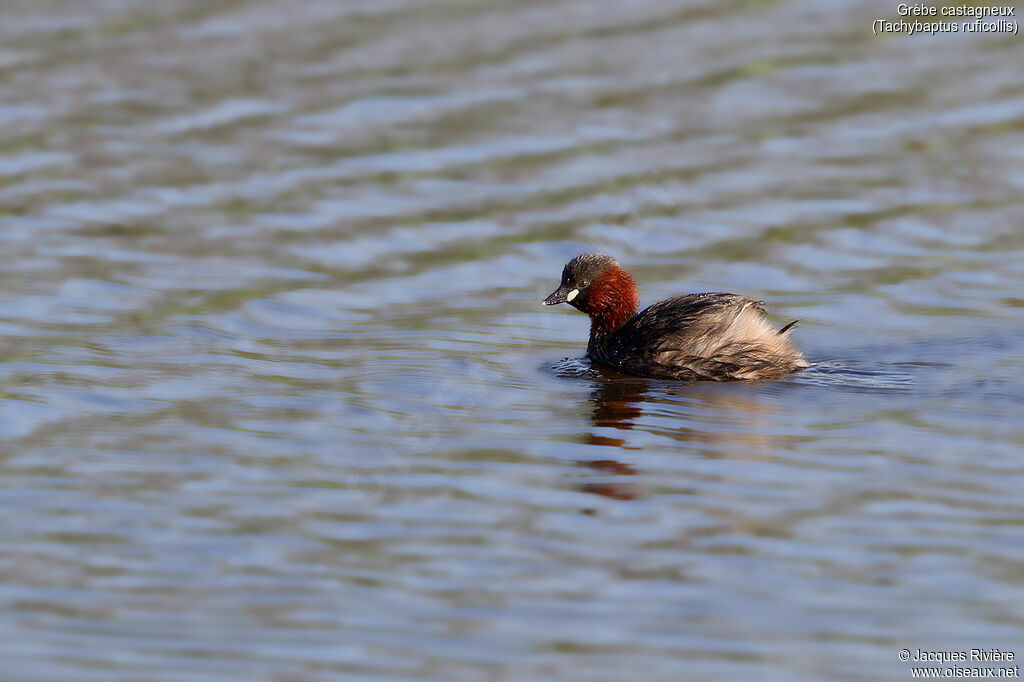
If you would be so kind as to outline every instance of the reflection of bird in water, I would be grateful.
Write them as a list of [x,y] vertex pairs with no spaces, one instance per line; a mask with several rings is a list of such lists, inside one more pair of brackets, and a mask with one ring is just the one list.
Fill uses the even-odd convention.
[[[666,437],[688,445],[699,454],[711,458],[763,458],[782,444],[782,436],[771,433],[772,420],[764,419],[771,406],[747,392],[741,395],[734,390],[736,385],[706,384],[675,385],[622,375],[612,371],[600,370],[594,373],[595,386],[591,395],[593,427],[612,428],[623,432],[635,430],[644,411],[644,405],[671,405],[678,420],[669,427],[659,427],[657,418],[640,428],[644,432]],[[613,480],[593,481],[582,485],[580,490],[616,499],[637,499],[642,493],[636,482],[617,480],[638,473],[633,466],[615,459],[603,458],[579,463],[607,475]],[[643,450],[640,444],[630,444],[629,433],[606,435],[595,430],[585,435],[583,440],[586,444],[617,447],[626,450]]]
[[[597,427],[610,427],[622,430],[631,430],[642,413],[641,405],[649,384],[648,380],[600,374],[596,376],[597,382],[591,397],[594,406],[591,417],[593,425]],[[634,499],[639,496],[636,484],[632,482],[587,482],[580,487],[582,491],[622,500]],[[636,475],[634,468],[613,458],[580,462],[584,465],[596,470],[617,476]],[[625,439],[609,437],[592,432],[585,436],[584,442],[594,445],[611,446],[628,449]]]
[[[635,420],[643,414],[640,404],[647,392],[649,380],[598,375],[598,382],[591,397],[594,406],[591,418],[594,426],[605,427],[612,427],[623,430],[632,430]],[[604,437],[590,433],[586,442],[595,444],[625,447],[625,440]]]

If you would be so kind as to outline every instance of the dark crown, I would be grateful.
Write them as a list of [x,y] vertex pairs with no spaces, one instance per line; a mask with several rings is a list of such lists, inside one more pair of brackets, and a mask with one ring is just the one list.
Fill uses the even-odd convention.
[[609,269],[621,266],[617,260],[604,254],[596,253],[586,253],[575,257],[564,266],[562,278],[564,284],[586,280],[593,281]]

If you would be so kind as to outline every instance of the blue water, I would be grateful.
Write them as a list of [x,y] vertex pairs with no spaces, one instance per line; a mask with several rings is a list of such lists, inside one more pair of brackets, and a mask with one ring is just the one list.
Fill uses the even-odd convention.
[[[1024,458],[1024,153],[1023,42],[1001,35],[873,36],[871,21],[896,17],[896,7],[853,1],[604,2],[265,1],[12,0],[0,12],[0,513],[1,655],[5,679],[118,681],[335,680],[906,680],[912,674],[897,652],[997,647],[1024,655]],[[616,255],[636,276],[644,305],[686,291],[732,291],[765,300],[773,323],[802,320],[793,336],[816,365],[791,379],[757,384],[684,384],[623,377],[584,360],[588,321],[573,310],[541,307],[569,257],[594,249]]]

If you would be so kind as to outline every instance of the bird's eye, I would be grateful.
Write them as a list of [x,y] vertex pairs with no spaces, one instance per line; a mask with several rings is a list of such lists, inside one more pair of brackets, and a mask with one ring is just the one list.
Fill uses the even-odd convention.
[[580,289],[585,288],[589,285],[589,281],[584,279],[585,280],[580,281],[579,286]]

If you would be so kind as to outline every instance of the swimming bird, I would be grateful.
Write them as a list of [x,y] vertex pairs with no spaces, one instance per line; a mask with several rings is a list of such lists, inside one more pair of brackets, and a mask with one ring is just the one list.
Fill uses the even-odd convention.
[[612,257],[597,253],[587,253],[575,257],[564,266],[559,287],[544,300],[544,306],[566,303],[589,315],[591,324],[587,355],[594,362],[612,367],[629,375],[684,380],[746,381],[781,378],[810,366],[789,335],[797,320],[777,330],[765,319],[763,303],[744,296],[727,293],[698,293],[669,298],[638,312],[638,291],[633,277]]

